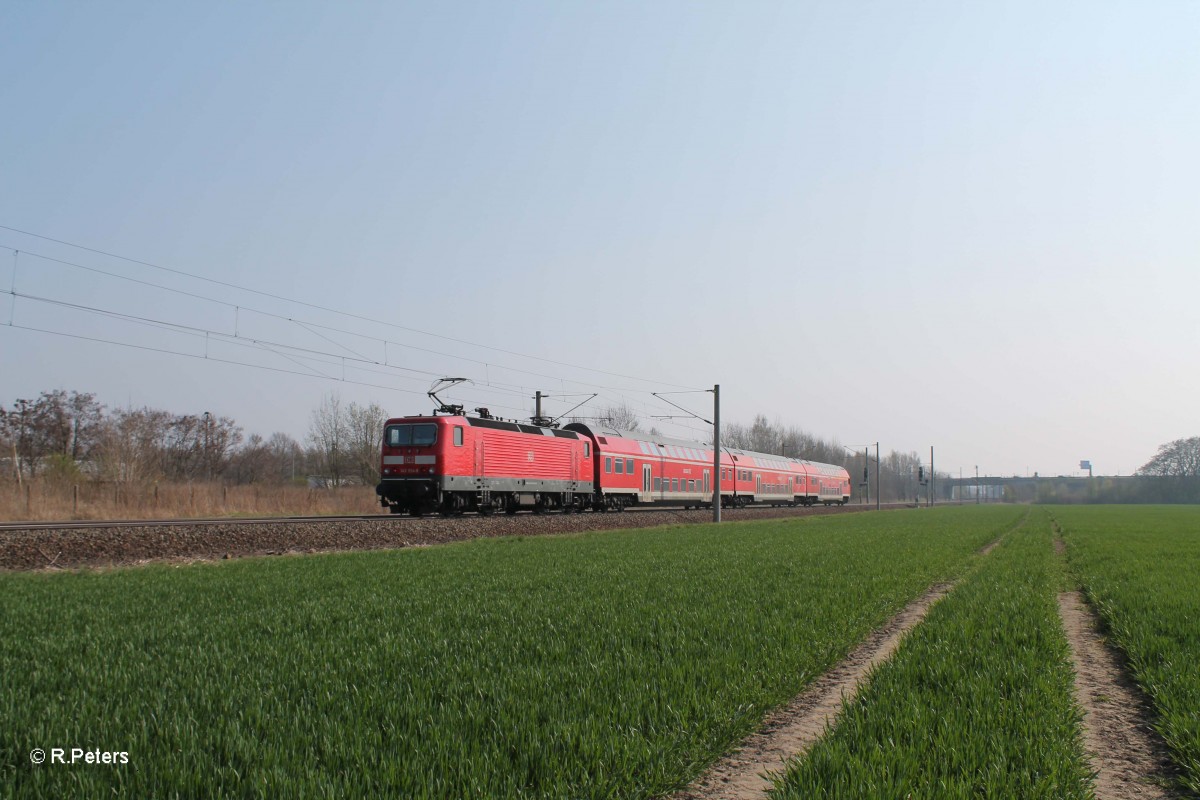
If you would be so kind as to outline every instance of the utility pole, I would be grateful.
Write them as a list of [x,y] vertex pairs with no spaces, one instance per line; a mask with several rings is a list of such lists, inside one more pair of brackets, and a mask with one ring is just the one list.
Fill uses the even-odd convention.
[[206,468],[206,481],[211,482],[212,475],[210,451],[210,441],[211,413],[207,411],[203,413],[205,442],[204,445],[204,460]]
[[979,479],[978,465],[975,465],[975,471],[976,473],[975,478],[976,482],[975,486],[976,492],[975,491],[977,503],[978,505],[981,501],[981,497]]
[[936,501],[935,484],[934,457],[934,449],[931,445],[930,452],[930,465],[929,488],[929,504],[931,508]]
[[720,402],[719,383],[713,387],[714,399],[713,436],[714,459],[713,466],[714,485],[713,498],[713,523],[721,523],[721,460],[720,455],[721,451],[720,438]]
[[864,457],[863,480],[863,484],[865,488],[865,504],[869,506],[870,498],[869,463],[869,446],[864,446]]
[[878,441],[875,443],[876,453],[876,483],[877,511],[881,509],[881,493],[882,491],[880,477],[880,470],[881,466],[880,457],[880,445]]

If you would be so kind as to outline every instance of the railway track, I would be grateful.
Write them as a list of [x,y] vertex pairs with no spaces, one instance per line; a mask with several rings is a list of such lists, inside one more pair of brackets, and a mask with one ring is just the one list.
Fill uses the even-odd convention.
[[[416,518],[385,514],[341,516],[98,521],[44,521],[0,524],[0,570],[34,570],[221,559],[252,556],[399,548],[439,544],[485,537],[527,536],[711,522],[711,510],[654,507],[635,511],[573,514],[531,514]],[[757,507],[723,511],[723,520],[730,522],[799,517],[872,510],[874,506],[854,505],[839,507]]]
[[[384,514],[352,515],[181,518],[106,520],[48,520],[0,522],[0,531],[112,528],[167,527],[326,523],[362,522],[373,523],[413,523],[446,520],[481,520],[485,518],[473,513],[444,517],[437,514],[416,517]],[[875,510],[875,505],[852,504],[845,506],[824,506],[800,507],[759,505],[723,510],[723,515],[749,513],[791,512],[799,516],[815,513],[847,513],[866,510]],[[661,514],[702,513],[711,515],[711,509],[692,509],[679,506],[630,507],[621,511],[587,512],[579,516],[583,519],[591,517],[600,518],[622,514],[650,515]],[[548,512],[542,516],[522,512],[513,518],[546,517],[561,516],[561,512]],[[911,503],[882,504],[883,509],[914,507]]]

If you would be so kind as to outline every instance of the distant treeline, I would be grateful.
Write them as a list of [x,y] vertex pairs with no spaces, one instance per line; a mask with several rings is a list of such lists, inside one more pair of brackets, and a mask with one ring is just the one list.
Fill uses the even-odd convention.
[[[1200,478],[1144,475],[1135,476],[1057,477],[1010,479],[986,479],[995,485],[989,496],[1009,502],[1028,502],[1046,504],[1163,504],[1200,503]],[[967,485],[960,490],[964,497],[970,497],[971,486]]]
[[265,439],[257,434],[246,435],[234,419],[201,411],[179,414],[149,407],[108,409],[90,393],[58,390],[41,393],[36,399],[18,399],[9,407],[0,407],[0,479],[20,482],[34,478],[65,483],[95,481],[143,484],[158,482],[219,482],[232,485],[306,482],[311,475],[336,485],[350,482],[372,484],[378,479],[379,445],[386,413],[376,405],[343,404],[334,394],[326,398],[315,412],[305,446],[284,432],[275,432]]

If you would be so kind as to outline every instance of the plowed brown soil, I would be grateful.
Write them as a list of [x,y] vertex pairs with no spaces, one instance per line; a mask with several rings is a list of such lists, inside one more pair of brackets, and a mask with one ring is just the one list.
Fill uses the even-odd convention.
[[[654,513],[595,513],[446,518],[430,517],[420,519],[390,518],[350,521],[331,520],[239,523],[209,523],[158,525],[151,523],[115,527],[71,528],[69,523],[53,529],[7,529],[0,532],[0,569],[28,570],[120,565],[159,561],[200,560],[252,556],[423,546],[484,537],[541,535],[679,524],[711,523],[711,510]],[[863,506],[726,510],[722,514],[725,521],[743,521],[858,512]]]

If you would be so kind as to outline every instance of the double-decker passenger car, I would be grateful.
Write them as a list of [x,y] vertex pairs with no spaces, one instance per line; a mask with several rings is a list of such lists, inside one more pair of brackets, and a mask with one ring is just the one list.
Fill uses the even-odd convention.
[[[593,469],[595,480],[594,507],[598,509],[621,508],[634,504],[663,503],[698,507],[712,504],[714,459],[711,445],[572,422],[565,428],[579,433],[594,442]],[[741,507],[751,503],[782,505],[844,504],[850,499],[849,475],[843,467],[730,448],[722,448],[720,463],[721,501],[723,506]]]

